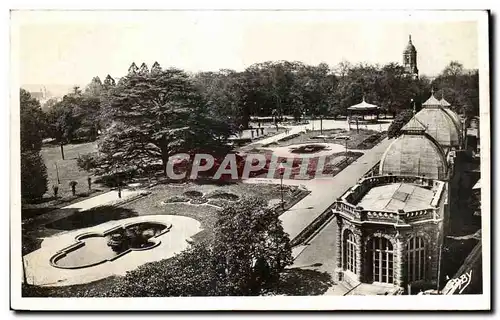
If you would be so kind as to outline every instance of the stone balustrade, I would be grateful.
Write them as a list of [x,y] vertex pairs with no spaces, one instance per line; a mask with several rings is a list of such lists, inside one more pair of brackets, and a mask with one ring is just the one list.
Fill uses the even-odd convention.
[[436,190],[437,200],[433,199],[433,206],[439,200],[439,196],[445,183],[441,181],[423,177],[403,176],[387,175],[382,176],[376,176],[361,178],[358,183],[345,192],[342,199],[351,204],[357,203],[371,188],[381,185],[395,183],[406,183],[415,184],[421,187]]
[[406,212],[402,210],[397,211],[373,210],[366,210],[361,207],[357,207],[342,200],[343,199],[338,199],[332,207],[334,211],[346,213],[356,220],[363,222],[365,221],[370,222],[384,222],[398,224],[406,224],[421,220],[426,220],[434,217],[435,208],[429,208],[421,210],[411,211]]

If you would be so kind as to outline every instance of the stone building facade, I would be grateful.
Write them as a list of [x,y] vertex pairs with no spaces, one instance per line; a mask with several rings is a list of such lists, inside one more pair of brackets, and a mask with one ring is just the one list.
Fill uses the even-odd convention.
[[[363,179],[334,203],[333,210],[336,217],[336,235],[337,279],[353,287],[359,283],[385,284],[403,287],[410,283],[420,282],[432,285],[438,278],[439,247],[442,240],[442,229],[445,216],[446,186],[445,182],[428,178],[386,175],[369,177]],[[430,197],[419,203],[420,207],[393,210],[370,207],[362,207],[358,205],[371,189],[378,187],[384,188],[391,185],[414,186],[428,191]]]
[[[402,128],[402,134],[390,144],[384,153],[378,166],[340,197],[332,206],[333,213],[336,217],[336,278],[349,287],[354,287],[360,283],[386,287],[389,286],[405,288],[409,285],[423,288],[436,286],[439,278],[440,253],[449,218],[449,182],[454,180],[454,167],[453,158],[428,131],[430,124],[424,123],[415,116]],[[450,123],[450,127],[443,130],[454,129],[454,123]]]

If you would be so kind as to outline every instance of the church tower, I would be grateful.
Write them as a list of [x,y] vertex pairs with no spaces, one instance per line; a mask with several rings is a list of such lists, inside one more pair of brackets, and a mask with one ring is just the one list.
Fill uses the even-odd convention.
[[411,76],[414,80],[418,78],[417,57],[417,52],[413,44],[412,45],[411,35],[409,35],[409,41],[407,46],[403,53],[403,65],[407,74]]

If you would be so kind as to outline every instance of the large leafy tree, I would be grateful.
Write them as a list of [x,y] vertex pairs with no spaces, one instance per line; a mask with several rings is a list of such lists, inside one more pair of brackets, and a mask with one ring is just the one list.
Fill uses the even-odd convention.
[[214,154],[222,154],[228,151],[227,139],[231,132],[228,124],[219,119],[207,116],[207,103],[196,89],[186,73],[178,69],[173,69],[162,70],[155,66],[154,72],[149,72],[144,68],[138,69],[134,64],[129,69],[129,74],[121,80],[117,86],[112,89],[104,106],[104,112],[111,125],[104,134],[99,144],[99,150],[102,155],[100,167],[101,171],[122,171],[128,169],[142,169],[160,160],[166,173],[166,167],[169,157],[177,153],[183,152],[187,153],[202,152]]
[[214,233],[213,253],[216,259],[218,277],[225,287],[225,291],[231,295],[250,295],[259,294],[263,287],[272,286],[278,282],[280,272],[293,262],[288,234],[284,232],[278,213],[274,210],[266,206],[266,202],[259,198],[247,198],[221,211]]
[[464,69],[463,65],[453,60],[449,65],[445,67],[441,73],[433,82],[434,89],[438,90],[438,98],[441,95],[451,104],[454,111],[465,114],[467,116],[479,116],[479,74],[477,69],[473,70],[468,70]]
[[210,116],[219,118],[230,124],[233,128],[248,127],[249,117],[245,103],[246,98],[245,93],[246,82],[243,73],[239,73],[232,70],[224,70],[216,72],[201,72],[192,77],[197,88],[201,93],[207,102],[209,114]]
[[45,115],[41,109],[40,102],[31,96],[30,93],[23,89],[20,89],[20,128],[21,148],[22,152],[27,150],[34,151],[39,151],[42,146],[42,141],[46,124],[46,120]]
[[81,118],[79,108],[81,107],[83,98],[81,92],[78,88],[75,88],[74,92],[64,96],[62,100],[57,103],[47,111],[47,117],[49,126],[50,134],[60,145],[62,159],[64,160],[64,145],[72,141],[76,136],[77,131],[81,125]]

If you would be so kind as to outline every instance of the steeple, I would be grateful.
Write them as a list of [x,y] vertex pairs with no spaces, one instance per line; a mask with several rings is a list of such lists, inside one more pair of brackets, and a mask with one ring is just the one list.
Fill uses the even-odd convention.
[[411,35],[409,35],[408,42],[407,46],[403,52],[403,65],[405,69],[405,72],[410,76],[415,79],[418,78],[417,57],[417,51],[415,47],[412,42]]

